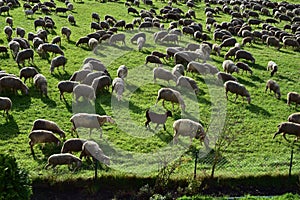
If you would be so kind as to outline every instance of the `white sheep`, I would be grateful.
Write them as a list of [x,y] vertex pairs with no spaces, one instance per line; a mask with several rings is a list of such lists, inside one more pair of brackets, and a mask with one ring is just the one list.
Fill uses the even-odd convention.
[[229,60],[224,60],[222,66],[223,70],[227,73],[233,74],[232,73],[234,72],[239,73],[239,68],[235,65],[233,61]]
[[88,42],[88,45],[91,50],[93,50],[97,47],[98,43],[98,42],[99,41],[94,38],[90,38]]
[[294,122],[295,123],[300,124],[300,113],[295,113],[291,114],[288,118],[289,123],[290,122]]
[[82,97],[87,99],[88,100],[92,101],[96,99],[94,88],[91,86],[83,84],[79,84],[75,86],[73,90],[73,95],[75,98],[76,102],[78,102],[79,98]]
[[185,76],[180,76],[177,80],[176,86],[179,86],[187,88],[194,91],[197,95],[199,92],[200,91],[198,86],[195,80],[189,77]]
[[125,79],[127,77],[128,73],[128,69],[125,65],[121,65],[118,69],[117,72],[117,76],[120,78]]
[[272,76],[278,71],[278,65],[273,61],[269,61],[267,65],[267,70],[269,71],[270,69],[271,73],[271,77]]
[[80,155],[80,160],[83,157],[92,157],[94,161],[97,160],[100,162],[105,164],[106,165],[110,165],[110,158],[104,154],[104,153],[97,143],[93,141],[87,141],[83,144],[82,149],[82,151]]
[[45,167],[46,170],[51,164],[53,169],[54,168],[58,165],[68,165],[69,170],[71,170],[71,167],[74,162],[76,165],[77,166],[73,169],[75,170],[79,168],[81,166],[82,162],[79,158],[69,153],[61,153],[59,154],[55,154],[51,155],[48,159],[47,164]]
[[145,44],[145,39],[143,37],[139,37],[137,40],[137,43],[138,51],[141,51]]
[[187,68],[187,72],[192,72],[204,75],[209,73],[210,71],[208,67],[204,64],[194,61],[192,61],[188,63]]
[[146,116],[147,122],[146,120],[145,125],[146,127],[150,127],[149,124],[150,122],[155,123],[158,125],[154,128],[157,129],[157,127],[161,124],[163,124],[163,127],[166,132],[166,128],[165,124],[168,117],[172,117],[172,112],[168,110],[169,111],[167,111],[163,114],[156,113],[152,111],[150,111],[149,108],[146,112]]
[[164,101],[171,101],[172,103],[172,109],[174,112],[174,103],[176,103],[180,104],[182,111],[184,111],[186,107],[186,106],[183,99],[181,93],[173,89],[169,88],[162,88],[158,91],[158,95],[156,101],[156,105],[161,98],[163,100],[162,103],[163,107],[164,105]]
[[171,71],[164,69],[161,67],[157,67],[153,69],[153,74],[154,82],[156,82],[156,78],[164,80],[168,82],[169,85],[169,81],[172,80],[173,80],[175,83],[177,79],[176,76],[173,75]]
[[126,45],[125,40],[125,35],[124,33],[120,33],[118,34],[114,34],[110,37],[109,41],[109,45],[116,44],[116,42],[122,42],[123,45]]
[[125,88],[125,84],[123,79],[118,77],[119,78],[115,78],[112,83],[112,92],[114,91],[116,92],[118,101],[120,101],[122,98],[123,93],[124,93]]
[[178,35],[174,34],[169,34],[165,35],[163,38],[162,37],[160,41],[163,42],[161,43],[168,42],[166,43],[172,42],[176,44],[177,43],[178,45],[179,42]]
[[180,76],[184,76],[185,75],[184,70],[185,72],[184,66],[182,64],[178,64],[174,66],[172,70],[172,73],[175,77],[176,75],[177,80]]

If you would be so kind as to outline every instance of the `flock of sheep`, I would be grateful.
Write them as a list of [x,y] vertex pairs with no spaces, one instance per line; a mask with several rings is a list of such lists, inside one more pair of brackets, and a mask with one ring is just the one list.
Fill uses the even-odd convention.
[[[260,41],[268,46],[274,46],[278,49],[290,47],[300,50],[300,6],[284,2],[280,3],[274,3],[269,1],[255,0],[250,2],[239,0],[205,0],[206,29],[209,33],[214,29],[213,36],[214,44],[209,42],[209,35],[205,33],[203,25],[196,20],[196,13],[193,9],[197,4],[192,0],[184,1],[189,9],[186,13],[176,6],[177,0],[170,0],[167,5],[158,11],[152,8],[148,11],[143,9],[137,10],[140,4],[139,0],[125,2],[129,14],[138,15],[131,23],[127,23],[123,20],[116,20],[112,15],[105,15],[102,22],[98,13],[92,13],[91,29],[95,31],[79,38],[75,46],[87,45],[91,50],[95,50],[97,46],[107,41],[109,45],[126,45],[126,32],[119,33],[117,31],[139,29],[137,33],[130,38],[130,43],[136,45],[138,51],[142,51],[149,38],[146,38],[145,30],[160,29],[153,34],[153,42],[163,44],[173,43],[172,47],[166,48],[166,52],[155,51],[145,57],[145,64],[152,63],[158,65],[153,70],[154,81],[161,79],[168,82],[174,81],[177,86],[190,88],[198,95],[199,89],[197,82],[187,73],[195,73],[201,75],[211,74],[224,82],[224,87],[227,99],[229,92],[236,94],[235,102],[239,94],[251,104],[251,95],[244,85],[240,84],[232,74],[247,71],[250,75],[254,74],[250,66],[256,62],[251,52],[244,50],[243,46]],[[55,36],[49,44],[48,37],[49,31],[55,27],[55,22],[48,14],[52,12],[59,13],[65,13],[74,9],[74,5],[67,0],[64,7],[57,7],[54,2],[31,1],[23,4],[24,12],[27,17],[33,17],[36,11],[41,11],[45,16],[34,20],[34,28],[43,28],[34,33],[27,33],[28,39],[25,38],[26,30],[18,26],[15,30],[17,37],[11,38],[14,32],[13,25],[13,18],[8,16],[5,21],[8,25],[3,28],[8,40],[7,46],[1,46],[0,51],[7,54],[9,49],[13,57],[19,67],[23,65],[18,76],[1,71],[0,76],[0,91],[11,90],[16,92],[20,89],[24,95],[28,94],[29,90],[25,83],[27,79],[33,79],[34,84],[41,95],[48,96],[47,88],[48,84],[46,77],[33,67],[25,67],[25,60],[34,64],[34,54],[36,53],[43,59],[49,53],[53,55],[60,54],[51,60],[50,69],[51,74],[57,67],[64,67],[69,62],[60,46],[61,36]],[[60,92],[60,98],[65,100],[64,93],[73,93],[75,102],[84,100],[93,101],[101,91],[108,90],[112,85],[112,92],[116,93],[118,102],[122,100],[126,85],[126,78],[129,71],[126,65],[121,65],[116,72],[117,77],[112,79],[109,71],[100,60],[93,58],[88,58],[83,61],[82,69],[73,73],[69,80],[59,82],[57,86]],[[49,157],[46,167],[65,164],[70,165],[75,163],[77,168],[81,166],[81,157],[91,157],[109,166],[110,160],[96,142],[72,137],[64,142],[60,154],[54,154]],[[38,143],[53,143],[60,145],[61,141],[54,133],[58,134],[64,140],[66,136],[56,123],[45,119],[36,119],[29,135],[32,155],[35,157],[33,146]],[[194,137],[204,142],[205,146],[209,149],[209,142],[203,127],[200,123],[187,119],[179,119],[173,122],[174,135],[173,142],[177,143],[179,135],[190,137],[191,142]],[[91,129],[99,129],[102,137],[101,127],[106,123],[116,123],[112,116],[82,113],[76,113],[69,119],[72,124],[72,130],[79,138],[76,128],[89,128],[91,133]],[[180,91],[167,87],[158,90],[156,104],[160,101],[171,101],[174,112],[174,103],[178,103],[184,113],[186,105]],[[287,118],[289,122],[281,123],[275,136],[280,133],[291,134],[300,137],[300,114],[296,113]],[[162,114],[147,110],[145,126],[149,128],[149,123],[163,124],[166,131],[165,123],[168,117],[172,117],[172,112],[168,110]],[[219,71],[217,67],[207,63],[212,53],[220,56],[225,47],[230,49],[225,53],[222,67],[224,72]],[[0,13],[9,15],[9,10],[21,4],[16,0],[10,0],[5,2],[1,2]],[[274,92],[277,98],[281,98],[280,85],[271,79],[266,82],[266,89]],[[8,116],[8,112],[12,107],[12,101],[6,97],[0,97],[0,107]],[[287,105],[295,101],[296,105],[300,103],[300,94],[290,91],[287,96]],[[178,46],[183,34],[189,35],[197,42],[189,44],[185,47]],[[228,22],[217,23],[214,17],[221,12],[232,16],[232,20]],[[271,61],[266,65],[271,77],[280,70],[275,62]],[[61,27],[61,33],[69,42],[72,31],[67,27]],[[162,68],[165,60],[173,60],[174,64],[172,71]],[[271,24],[275,24],[282,20],[289,22],[283,30]],[[76,25],[76,18],[70,13],[66,18],[71,25]],[[262,31],[253,30],[253,25],[259,25],[262,24]],[[152,0],[146,0],[142,2],[147,5],[153,5]],[[267,20],[263,21],[259,19],[260,15],[268,16]],[[79,159],[70,153],[81,152]],[[237,37],[242,37],[242,44],[237,43]],[[166,23],[161,22],[169,22],[169,27],[165,27]],[[238,60],[250,61],[249,64]],[[292,33],[284,31],[289,28]]]

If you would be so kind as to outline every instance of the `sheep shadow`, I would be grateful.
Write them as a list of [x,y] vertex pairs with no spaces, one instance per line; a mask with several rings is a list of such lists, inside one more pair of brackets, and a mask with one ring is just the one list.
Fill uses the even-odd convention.
[[281,49],[277,51],[281,52],[279,53],[289,54],[290,55],[294,55],[294,52],[291,52],[286,49],[285,50]]
[[57,72],[52,73],[52,76],[58,80],[60,81],[64,80],[68,80],[70,78],[71,74],[69,74],[66,70],[62,70],[64,71],[63,75],[60,71],[58,67]]
[[62,100],[64,103],[69,113],[72,113],[73,112],[72,105],[70,105],[66,99],[62,99]]
[[[36,145],[34,146],[35,150],[36,152],[37,148],[35,148],[35,147],[39,146],[39,149],[46,158],[47,158],[52,155],[55,154],[56,154],[60,153],[62,145],[61,143],[58,147],[57,145],[52,143],[48,143],[48,144],[43,145],[45,146],[40,145]],[[63,141],[60,142],[63,143]],[[45,162],[42,163],[45,164]]]
[[247,104],[245,107],[251,112],[256,114],[263,115],[267,117],[270,117],[271,115],[272,114],[265,109],[259,106],[252,104]]
[[48,105],[48,107],[53,108],[57,106],[56,101],[53,100],[48,97],[42,96],[41,99],[44,104]]
[[265,71],[263,70],[266,70],[266,67],[263,66],[258,64],[254,64],[250,62],[243,62],[249,65],[251,67],[255,69],[261,70]]
[[254,75],[250,76],[251,80],[257,82],[264,83],[265,81],[258,76]]
[[246,85],[250,87],[256,87],[256,84],[252,83],[254,82],[248,81],[240,77],[238,77],[238,82],[242,84]]
[[13,115],[10,112],[9,114],[5,120],[6,120],[6,122],[2,124],[0,124],[0,129],[1,133],[0,136],[0,140],[7,140],[17,136],[20,133],[18,125],[14,119]]
[[[284,79],[290,82],[295,82],[295,80],[290,78],[286,76],[280,75],[278,75],[279,80],[283,80]],[[276,76],[276,75],[275,74],[275,76]]]
[[16,95],[12,96],[9,96],[12,102],[13,102],[13,106],[12,108],[17,111],[23,111],[29,108],[31,104],[31,97],[28,95]]
[[1,53],[0,58],[1,59],[9,59],[10,57],[8,53]]

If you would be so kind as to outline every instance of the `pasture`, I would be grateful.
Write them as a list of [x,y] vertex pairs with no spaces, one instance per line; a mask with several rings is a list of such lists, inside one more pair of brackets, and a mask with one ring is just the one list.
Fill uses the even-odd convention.
[[[204,76],[190,73],[186,75],[195,79],[200,89],[200,93],[196,95],[187,94],[185,98],[187,106],[186,113],[176,107],[172,117],[168,118],[165,131],[160,127],[155,131],[155,125],[151,124],[152,130],[146,130],[144,124],[146,120],[145,111],[150,108],[162,110],[161,101],[155,106],[158,89],[168,86],[176,88],[174,81],[169,84],[161,79],[154,83],[152,77],[153,64],[144,65],[145,57],[155,49],[165,53],[166,46],[176,46],[172,44],[155,44],[152,35],[159,29],[141,30],[147,34],[146,44],[142,51],[137,51],[136,45],[130,43],[130,38],[138,31],[136,26],[133,31],[118,30],[126,34],[126,47],[119,44],[111,46],[104,42],[98,46],[95,53],[86,46],[75,46],[76,41],[81,37],[93,32],[90,28],[91,12],[98,12],[102,21],[107,13],[119,20],[123,19],[127,22],[131,22],[136,16],[128,13],[123,1],[101,3],[94,1],[87,0],[82,2],[73,2],[75,10],[67,12],[76,18],[76,26],[69,24],[66,15],[52,12],[51,16],[56,24],[56,28],[49,32],[48,38],[50,42],[54,36],[61,35],[60,31],[63,26],[69,27],[72,32],[69,43],[63,36],[61,47],[68,59],[65,70],[57,69],[51,75],[49,70],[51,58],[51,53],[47,59],[39,57],[35,50],[34,65],[48,80],[48,98],[42,97],[30,80],[25,83],[29,88],[29,95],[14,94],[9,92],[3,92],[0,96],[7,96],[12,100],[13,106],[8,118],[4,117],[0,118],[0,151],[9,153],[15,156],[20,166],[28,170],[33,179],[48,179],[54,181],[85,179],[93,177],[93,167],[85,161],[81,169],[75,172],[70,172],[64,165],[56,170],[44,169],[48,158],[51,154],[60,152],[60,147],[46,144],[44,148],[39,144],[34,147],[37,159],[32,158],[28,142],[28,137],[34,120],[41,118],[56,122],[67,134],[67,139],[72,137],[70,117],[77,112],[93,112],[103,115],[110,115],[116,120],[116,124],[107,124],[103,126],[103,138],[99,139],[99,133],[94,129],[90,139],[87,130],[80,130],[79,135],[83,138],[96,140],[105,153],[111,158],[111,166],[99,171],[100,176],[125,177],[138,176],[144,177],[155,176],[159,168],[167,162],[181,158],[181,164],[171,177],[175,179],[187,179],[193,177],[194,158],[194,152],[202,147],[197,140],[193,140],[192,146],[185,147],[189,140],[182,139],[182,146],[172,146],[173,132],[172,125],[175,120],[186,117],[199,120],[206,130],[210,130],[209,134],[216,135],[223,131],[231,137],[231,143],[221,154],[222,158],[217,167],[215,176],[224,177],[234,177],[268,175],[272,176],[288,174],[289,161],[291,146],[280,136],[272,139],[279,123],[285,121],[290,114],[300,110],[293,104],[289,107],[286,103],[286,94],[291,91],[300,92],[299,84],[299,51],[295,51],[291,48],[282,48],[278,51],[273,47],[268,47],[260,41],[251,45],[247,45],[242,48],[251,52],[256,60],[255,64],[247,62],[253,71],[253,75],[239,73],[234,75],[248,90],[251,95],[251,105],[240,97],[234,102],[234,95],[229,93],[229,100],[226,101],[224,88],[213,82],[217,79],[213,76]],[[124,97],[121,102],[117,102],[115,95],[111,96],[111,90],[100,93],[93,104],[74,104],[71,94],[66,94],[66,102],[60,100],[57,85],[59,81],[69,79],[73,73],[81,68],[83,60],[88,57],[98,58],[105,64],[112,78],[116,78],[116,71],[120,65],[126,65],[129,70]],[[35,32],[33,24],[34,19],[45,16],[39,10],[31,17],[26,17],[22,7],[11,9],[10,14],[14,21],[14,28],[23,27],[27,32]],[[265,85],[270,76],[270,72],[265,69],[269,60],[276,62],[279,68],[277,73],[272,77],[280,86],[282,96],[279,100],[275,98],[273,93],[265,92]],[[20,70],[9,51],[8,55],[1,55],[1,69],[18,76]],[[212,161],[211,153],[203,156],[198,163],[198,176],[206,176],[211,173]],[[212,39],[212,35],[205,28],[204,2],[199,2],[195,8],[196,14],[195,21],[202,24],[204,32]],[[221,57],[212,54],[209,62],[223,72],[222,65],[224,55],[229,48],[225,47],[221,51]],[[296,143],[294,159],[293,174],[297,174],[300,169],[299,147]],[[221,12],[214,17],[218,23],[231,20],[230,16]],[[179,43],[181,47],[191,42],[196,42],[189,36],[183,36]],[[171,69],[174,65],[174,60],[163,60],[164,68]],[[3,31],[0,32],[1,45],[7,46],[8,42]],[[168,4],[159,1],[154,1],[154,8],[158,9]],[[1,31],[5,27],[5,17],[4,13],[0,17]],[[189,8],[184,4],[172,4],[186,12]],[[148,11],[151,7],[141,3],[139,10],[144,9]],[[280,22],[276,27],[283,28],[285,22]],[[64,3],[57,1],[57,6],[65,7]],[[166,108],[172,109],[171,104],[167,101]],[[261,26],[253,26],[253,29],[261,30]],[[207,40],[220,45],[220,41]],[[243,38],[235,36],[240,43]],[[167,28],[169,23],[163,22]],[[260,18],[265,19],[265,15]]]

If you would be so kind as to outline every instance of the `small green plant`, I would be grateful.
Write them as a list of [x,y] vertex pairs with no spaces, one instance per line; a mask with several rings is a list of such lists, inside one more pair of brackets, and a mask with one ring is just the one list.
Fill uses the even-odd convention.
[[19,168],[15,158],[13,156],[6,154],[0,154],[0,199],[11,200],[23,200],[30,199],[31,193],[32,195],[31,181],[28,175],[27,171],[24,170]]

